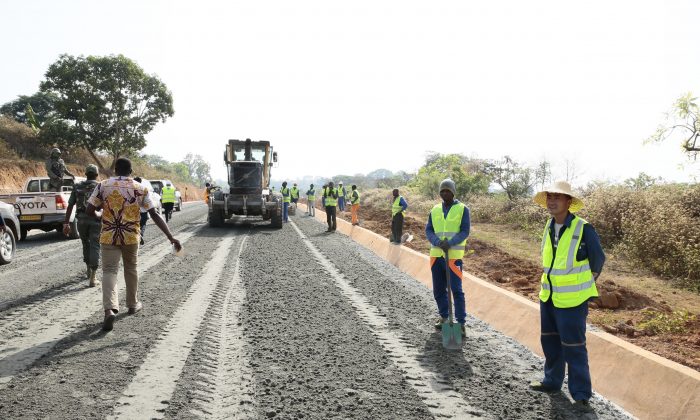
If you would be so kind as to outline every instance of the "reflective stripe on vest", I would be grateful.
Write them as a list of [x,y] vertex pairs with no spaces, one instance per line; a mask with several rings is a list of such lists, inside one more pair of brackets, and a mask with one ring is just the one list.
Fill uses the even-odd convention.
[[[431,219],[436,235],[441,239],[452,239],[460,232],[462,219],[466,206],[462,203],[455,203],[449,210],[446,219],[444,215],[442,204],[437,204],[431,211]],[[462,242],[451,246],[448,253],[448,259],[462,259],[464,255],[467,241],[466,237]],[[444,257],[444,252],[440,247],[430,246],[430,257]]]
[[290,203],[291,201],[290,192],[289,188],[285,187],[284,186],[281,190],[281,194],[283,195],[283,202],[286,203]]
[[168,187],[166,186],[162,188],[162,192],[161,201],[164,203],[174,203],[175,201],[175,188],[173,187]]
[[[360,200],[360,195],[358,191],[356,190],[352,192],[352,196],[351,203],[354,204],[358,204]],[[354,196],[356,195],[357,197]]]
[[588,259],[576,262],[576,255],[581,243],[584,225],[588,222],[578,217],[574,217],[570,226],[561,233],[558,242],[556,256],[550,234],[551,219],[547,225],[543,234],[542,247],[542,257],[543,273],[541,277],[541,288],[539,296],[541,301],[546,302],[551,296],[554,306],[560,308],[568,308],[577,306],[585,302],[591,297],[597,297],[598,293]]
[[333,192],[338,192],[336,191],[338,190],[327,187],[324,191],[325,201],[325,206],[328,207],[332,207],[337,206],[337,199],[331,196],[332,191]]
[[309,190],[307,193],[307,199],[310,200],[315,200],[315,189],[313,190]]
[[399,213],[405,213],[402,206],[400,205],[400,201],[403,197],[402,196],[398,196],[394,201],[392,205],[392,217],[398,214]]
[[291,198],[298,198],[299,196],[299,190],[297,188],[293,187],[292,186],[291,193]]

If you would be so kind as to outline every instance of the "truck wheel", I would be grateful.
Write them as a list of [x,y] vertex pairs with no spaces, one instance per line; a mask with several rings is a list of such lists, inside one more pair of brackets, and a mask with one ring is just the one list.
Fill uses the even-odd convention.
[[78,224],[77,219],[75,219],[70,223],[70,227],[71,231],[69,235],[70,240],[71,239],[79,239],[80,237],[78,230]]
[[0,265],[9,264],[12,260],[15,254],[16,246],[16,240],[12,231],[8,226],[3,233],[0,233]]
[[282,228],[283,224],[282,205],[282,203],[278,201],[276,206],[273,210],[271,217],[271,226],[274,228]]
[[210,227],[223,227],[225,222],[223,212],[222,210],[213,210],[208,213],[208,219]]
[[28,235],[28,229],[26,228],[20,227],[20,241],[25,241]]

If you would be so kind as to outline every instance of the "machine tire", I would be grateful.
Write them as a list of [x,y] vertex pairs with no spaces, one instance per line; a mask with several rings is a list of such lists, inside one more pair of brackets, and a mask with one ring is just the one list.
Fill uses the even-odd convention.
[[16,239],[12,230],[9,226],[5,229],[4,233],[0,233],[1,237],[0,252],[0,265],[9,264],[12,260],[15,254],[16,250]]
[[282,204],[280,201],[277,201],[276,205],[271,216],[271,226],[274,228],[281,229],[283,225]]
[[208,217],[209,226],[212,227],[220,227],[224,226],[225,221],[223,213],[223,210],[213,210],[209,212]]
[[78,222],[76,217],[70,224],[70,227],[71,231],[68,237],[71,239],[80,239],[80,236],[78,230]]

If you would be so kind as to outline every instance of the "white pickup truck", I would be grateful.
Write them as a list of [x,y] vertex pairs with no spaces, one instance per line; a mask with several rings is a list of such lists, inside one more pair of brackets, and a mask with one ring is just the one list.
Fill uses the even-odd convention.
[[[69,198],[74,184],[86,179],[79,177],[74,178],[64,177],[61,192],[49,191],[49,177],[31,177],[27,179],[23,193],[0,195],[0,201],[13,205],[20,223],[20,240],[26,239],[28,231],[32,229],[39,229],[47,232],[54,230],[62,233],[62,224],[65,218]],[[71,224],[71,239],[78,239],[77,222],[74,211],[70,218]]]

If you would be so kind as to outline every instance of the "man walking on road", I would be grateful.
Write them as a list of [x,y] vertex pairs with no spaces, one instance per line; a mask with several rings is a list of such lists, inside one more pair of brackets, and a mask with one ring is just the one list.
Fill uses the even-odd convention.
[[333,232],[337,229],[336,218],[336,207],[338,198],[338,194],[337,189],[334,188],[334,183],[330,181],[325,189],[324,187],[323,197],[324,199],[325,209],[327,216],[327,220],[328,228],[327,232]]
[[[140,207],[140,246],[145,244],[144,238],[146,226],[147,222],[149,218],[148,214],[148,210],[143,207]],[[134,180],[139,183],[142,183],[142,178],[138,177],[134,177]],[[150,194],[150,190],[148,193]]]
[[338,183],[337,196],[338,194],[338,209],[341,211],[345,211],[345,209],[346,195],[347,195],[345,187],[343,185],[342,181]]
[[99,238],[101,227],[99,216],[95,217],[88,216],[86,211],[88,206],[88,201],[97,185],[98,170],[97,166],[91,164],[86,167],[85,172],[87,180],[79,183],[75,185],[70,195],[63,225],[63,233],[67,236],[71,233],[70,222],[70,217],[75,206],[76,210],[77,227],[82,245],[83,256],[83,260],[86,265],[86,273],[89,287],[94,287],[100,283],[96,279],[96,272],[99,266],[100,248]]
[[352,189],[350,196],[351,204],[351,221],[353,226],[359,225],[359,218],[360,196],[356,185],[352,185],[351,189]]
[[124,264],[124,275],[126,286],[126,301],[129,314],[134,314],[142,309],[142,304],[138,299],[138,253],[140,234],[140,207],[148,209],[149,215],[178,251],[182,248],[180,242],[172,236],[167,225],[156,211],[146,189],[130,177],[132,170],[130,159],[118,158],[115,165],[116,176],[103,181],[96,186],[88,202],[87,216],[95,218],[97,208],[103,208],[100,240],[102,255],[103,281],[103,304],[105,312],[103,331],[111,331],[119,308],[119,302],[117,290],[117,275],[119,267],[119,260],[122,259]]
[[287,183],[285,180],[282,184],[282,187],[280,191],[283,197],[283,222],[286,223],[288,222],[288,213],[291,200],[291,193],[289,188],[287,188]]
[[402,231],[403,229],[404,214],[407,208],[407,204],[404,198],[399,195],[399,190],[395,188],[392,192],[393,197],[392,210],[392,228],[391,243],[401,244]]
[[592,412],[589,402],[592,393],[585,334],[589,299],[599,296],[595,282],[601,273],[605,258],[597,232],[588,222],[574,215],[585,205],[573,192],[567,182],[559,181],[534,196],[535,203],[548,210],[552,217],[545,226],[542,242],[542,260],[544,271],[541,277],[540,304],[541,332],[541,344],[545,356],[544,379],[530,384],[533,390],[551,392],[560,390],[564,380],[566,366],[568,365],[568,388],[577,408],[582,411]]
[[166,218],[166,222],[169,222],[172,217],[173,210],[176,199],[176,191],[170,182],[166,182],[165,186],[162,189],[162,193],[161,200]]
[[314,186],[312,183],[306,193],[307,197],[307,205],[308,209],[307,214],[312,217],[315,217],[315,191]]
[[[441,329],[448,318],[449,304],[447,288],[447,281],[450,281],[454,306],[455,318],[460,325],[463,337],[465,333],[465,324],[466,312],[465,297],[462,285],[462,269],[467,239],[470,231],[470,211],[465,205],[454,198],[456,194],[456,184],[450,179],[444,179],[440,185],[440,195],[443,202],[434,206],[428,216],[426,227],[426,236],[431,245],[430,252],[430,263],[433,286],[433,294],[438,307],[439,317],[435,324],[435,329]],[[447,270],[446,263],[449,268],[449,280],[447,276]]]
[[46,168],[49,179],[49,191],[60,192],[63,185],[63,181],[64,173],[74,178],[76,177],[67,168],[63,160],[60,158],[61,154],[61,150],[55,147],[51,152],[50,157],[46,163]]

